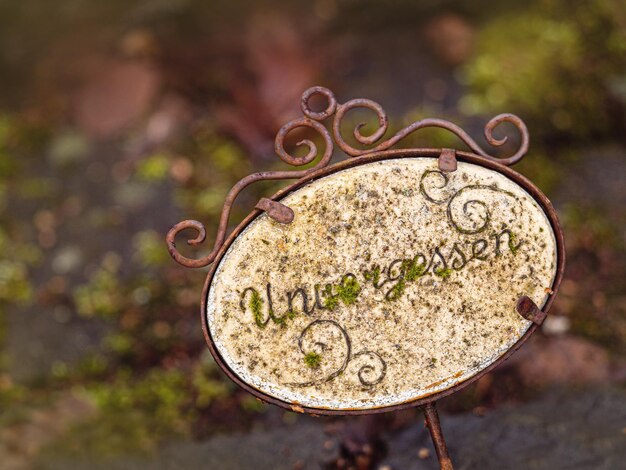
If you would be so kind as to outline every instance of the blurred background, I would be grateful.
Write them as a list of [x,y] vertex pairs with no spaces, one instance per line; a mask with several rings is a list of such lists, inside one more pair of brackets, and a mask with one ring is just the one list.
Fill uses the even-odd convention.
[[[148,462],[147,468],[188,468],[192,454],[208,468],[280,468],[258,456],[280,454],[285,468],[409,468],[389,462],[391,442],[422,419],[416,410],[365,420],[313,419],[263,405],[232,384],[217,368],[204,344],[198,312],[206,270],[188,270],[171,261],[163,241],[169,226],[187,217],[204,221],[211,239],[227,191],[235,181],[253,171],[286,168],[273,152],[274,135],[285,122],[299,116],[300,93],[312,85],[330,87],[341,103],[358,96],[373,99],[385,107],[394,130],[422,117],[445,117],[481,138],[484,124],[494,115],[511,111],[527,122],[531,136],[530,153],[515,168],[535,182],[555,203],[565,232],[568,263],[561,291],[541,332],[502,367],[440,405],[453,422],[522,408],[555,390],[623,388],[626,375],[626,10],[619,0],[572,2],[565,0],[498,1],[392,0],[227,1],[173,0],[88,2],[79,0],[0,0],[0,419],[0,468],[43,468],[131,468],[131,462]],[[284,185],[264,183],[248,188],[239,198],[230,222],[237,224],[260,198]],[[424,130],[403,145],[465,147],[443,131]],[[420,450],[416,440],[405,452],[431,469],[435,462],[426,437]],[[206,463],[217,447],[223,450],[220,467]],[[257,456],[246,467],[244,448]],[[157,458],[167,448],[169,458]]]

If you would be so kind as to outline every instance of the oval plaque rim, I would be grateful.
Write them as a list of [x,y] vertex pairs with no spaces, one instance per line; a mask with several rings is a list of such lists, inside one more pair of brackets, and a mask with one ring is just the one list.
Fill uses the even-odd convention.
[[[233,371],[224,360],[216,346],[211,335],[206,314],[208,294],[215,273],[225,255],[235,240],[263,211],[254,208],[227,237],[210,268],[203,287],[200,312],[202,328],[205,340],[212,356],[222,371],[240,387],[262,401],[292,411],[314,415],[338,416],[343,415],[363,415],[394,411],[425,405],[457,392],[478,380],[504,362],[527,341],[537,329],[539,325],[532,323],[524,334],[514,344],[492,363],[472,376],[444,390],[424,396],[419,396],[401,403],[361,409],[337,409],[305,406],[295,402],[289,402],[272,396],[258,389],[246,382]],[[555,299],[563,277],[566,256],[563,234],[556,211],[550,201],[537,186],[528,179],[508,166],[489,160],[471,152],[455,151],[457,160],[492,170],[504,176],[525,190],[537,202],[547,218],[554,233],[556,244],[556,272],[551,288],[551,293],[542,309],[546,314],[549,310]],[[314,181],[343,170],[381,161],[405,158],[438,158],[442,149],[397,149],[372,153],[348,159],[312,172],[285,187],[268,198],[277,202],[292,192]]]

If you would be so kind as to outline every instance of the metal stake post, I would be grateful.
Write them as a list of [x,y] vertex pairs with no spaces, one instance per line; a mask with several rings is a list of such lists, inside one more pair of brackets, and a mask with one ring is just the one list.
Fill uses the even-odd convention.
[[436,452],[439,462],[441,470],[453,470],[453,465],[449,455],[441,427],[435,403],[431,402],[424,406],[423,410],[425,415],[426,425],[429,430]]
[[[251,174],[238,181],[231,189],[225,199],[213,248],[207,255],[198,259],[188,258],[179,252],[176,246],[176,235],[186,230],[196,231],[195,237],[187,239],[187,244],[194,246],[202,244],[206,238],[206,229],[202,223],[194,220],[186,220],[172,226],[166,238],[169,253],[179,264],[196,269],[213,264],[205,282],[201,305],[203,330],[211,353],[219,366],[234,382],[261,400],[297,412],[315,415],[361,415],[421,406],[442,470],[454,470],[443,435],[435,403],[438,398],[457,391],[476,381],[505,360],[528,339],[541,324],[554,300],[563,276],[565,253],[563,236],[554,207],[542,192],[528,180],[508,167],[521,160],[528,150],[529,138],[527,127],[520,118],[511,114],[501,114],[488,121],[483,130],[488,145],[499,147],[507,143],[507,137],[495,138],[492,132],[504,122],[514,125],[519,134],[519,145],[515,153],[505,158],[497,158],[480,147],[462,128],[447,120],[428,118],[414,122],[383,141],[388,129],[388,118],[383,108],[376,102],[366,99],[355,99],[339,104],[333,93],[325,87],[312,87],[305,91],[301,100],[302,117],[290,121],[279,130],[275,140],[275,150],[281,161],[301,169],[278,171],[263,171]],[[208,318],[208,301],[209,291],[221,261],[239,237],[263,211],[277,223],[290,224],[294,218],[294,211],[280,202],[285,196],[302,188],[312,182],[351,168],[405,157],[438,159],[438,173],[447,184],[449,174],[456,171],[459,164],[478,166],[501,175],[526,191],[543,211],[549,222],[556,242],[556,272],[550,287],[544,288],[548,296],[543,305],[539,307],[528,295],[520,295],[515,309],[524,318],[532,323],[521,338],[495,361],[478,372],[428,396],[418,396],[404,402],[379,407],[350,409],[307,406],[271,395],[253,385],[227,364],[216,345]],[[262,198],[251,213],[227,236],[231,209],[236,198],[243,189],[256,181],[298,179],[269,198]],[[471,152],[449,149],[416,148],[410,149],[391,149],[400,141],[417,130],[431,127],[446,129],[459,138],[470,148]],[[378,119],[378,128],[368,136],[361,133],[363,124],[356,124],[351,137],[359,144],[356,149],[344,139],[341,131],[344,118],[349,110],[363,108],[374,112]],[[306,155],[297,157],[287,152],[285,142],[287,135],[296,128],[308,128],[316,132],[324,143],[323,152],[318,152],[317,140],[302,139],[295,145],[308,150]],[[322,111],[314,111],[309,105],[309,99],[315,95],[326,98],[327,107]],[[352,159],[329,166],[336,146]],[[374,385],[379,382],[364,382],[360,374],[372,369],[365,365],[358,373],[363,385]],[[481,201],[467,200],[462,211],[467,212],[471,203],[481,205]],[[478,257],[482,252],[480,248],[472,255]],[[328,325],[335,321],[324,320]],[[323,123],[331,117],[332,122]]]

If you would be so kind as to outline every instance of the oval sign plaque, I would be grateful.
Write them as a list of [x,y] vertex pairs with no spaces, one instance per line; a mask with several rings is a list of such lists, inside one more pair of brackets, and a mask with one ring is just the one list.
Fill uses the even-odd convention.
[[557,276],[560,247],[555,233],[556,221],[544,196],[517,174],[498,165],[482,163],[478,158],[460,158],[456,171],[443,173],[435,159],[388,152],[384,155],[361,158],[362,162],[331,167],[304,179],[275,198],[294,212],[293,222],[281,225],[264,213],[255,212],[238,228],[222,248],[207,279],[203,309],[206,335],[213,353],[235,380],[257,395],[283,405],[323,411],[371,411],[428,400],[448,393],[486,370],[513,349],[536,327],[515,310],[519,297],[528,296],[540,309],[548,302]]

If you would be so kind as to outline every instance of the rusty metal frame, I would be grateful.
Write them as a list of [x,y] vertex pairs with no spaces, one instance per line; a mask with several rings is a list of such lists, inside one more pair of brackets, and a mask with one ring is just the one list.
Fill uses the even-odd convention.
[[[553,302],[562,280],[565,262],[565,251],[563,235],[556,212],[550,201],[531,181],[508,167],[523,158],[528,148],[529,136],[525,125],[518,117],[510,114],[502,114],[489,121],[485,127],[485,137],[490,144],[496,146],[503,145],[507,140],[494,138],[491,131],[503,121],[511,122],[520,133],[520,146],[514,155],[502,160],[488,154],[458,126],[447,121],[436,119],[417,121],[369,150],[359,150],[346,143],[340,134],[341,122],[348,110],[363,107],[374,111],[378,118],[379,128],[371,136],[364,136],[359,132],[363,124],[357,125],[353,131],[354,138],[363,145],[373,145],[381,139],[387,130],[388,122],[384,110],[374,101],[359,99],[338,105],[332,92],[322,87],[313,87],[302,95],[302,110],[305,117],[289,122],[278,132],[275,143],[276,152],[283,161],[298,166],[310,163],[317,157],[317,148],[311,140],[304,140],[297,143],[310,149],[306,156],[299,158],[293,157],[284,150],[284,141],[287,134],[296,127],[309,127],[320,133],[326,145],[323,155],[315,166],[307,170],[254,173],[240,180],[231,190],[226,198],[214,247],[210,254],[198,260],[188,259],[177,252],[175,245],[176,235],[187,228],[197,230],[197,237],[188,241],[189,245],[199,245],[207,237],[204,227],[200,222],[189,220],[175,225],[167,234],[167,243],[170,254],[179,263],[188,267],[202,267],[213,263],[205,281],[201,305],[201,322],[205,338],[211,353],[220,367],[228,377],[245,390],[264,401],[292,411],[314,415],[361,415],[392,411],[418,406],[423,408],[426,420],[442,469],[453,469],[443,436],[435,405],[437,400],[463,389],[500,365],[525,343],[541,324]],[[474,164],[496,171],[525,189],[542,208],[550,223],[555,235],[557,251],[557,269],[548,300],[541,309],[529,297],[521,297],[516,306],[517,311],[532,323],[523,336],[508,350],[494,362],[470,378],[447,389],[402,403],[371,409],[337,410],[302,406],[284,401],[266,394],[246,383],[228,367],[216,347],[210,334],[206,312],[208,291],[220,261],[239,234],[255,219],[264,212],[281,223],[290,223],[294,213],[280,202],[285,196],[311,182],[339,171],[369,163],[405,157],[437,158],[441,171],[456,171],[457,161]],[[262,198],[251,213],[226,237],[226,230],[231,207],[240,191],[256,180],[299,178],[269,198]],[[407,149],[389,149],[413,131],[426,127],[437,127],[446,129],[457,135],[473,152],[431,148]],[[340,149],[352,158],[328,167],[333,151],[333,141],[327,129],[319,122],[334,115],[332,129],[334,140]],[[316,93],[327,98],[327,108],[321,112],[311,111],[308,102]]]
[[[197,268],[209,265],[216,259],[220,247],[224,244],[229,218],[233,203],[240,192],[249,185],[258,181],[270,180],[296,179],[308,176],[316,171],[329,165],[333,154],[333,140],[344,153],[351,157],[360,157],[388,150],[411,133],[424,128],[444,128],[459,137],[474,153],[486,161],[498,162],[503,165],[511,165],[522,159],[528,150],[529,138],[527,127],[520,118],[512,114],[500,114],[488,121],[484,129],[485,138],[489,144],[495,147],[504,145],[507,141],[507,137],[499,139],[493,136],[494,129],[505,121],[516,127],[520,135],[520,146],[514,154],[506,158],[496,158],[485,151],[460,127],[450,121],[430,118],[417,121],[399,131],[391,137],[375,145],[383,138],[388,129],[388,117],[383,108],[376,102],[366,99],[354,99],[342,104],[338,104],[334,94],[325,87],[311,87],[302,94],[301,107],[304,117],[293,120],[282,127],[277,134],[275,141],[275,151],[281,160],[296,167],[310,164],[319,156],[316,144],[307,138],[295,144],[309,149],[304,157],[294,157],[285,150],[285,139],[292,130],[303,127],[316,131],[324,140],[325,148],[320,160],[310,169],[264,172],[254,173],[243,178],[232,187],[225,199],[213,249],[209,254],[199,259],[190,259],[179,253],[176,247],[176,236],[184,230],[191,229],[196,230],[196,237],[187,240],[188,245],[196,246],[202,244],[206,238],[206,230],[201,222],[194,220],[185,220],[173,226],[165,237],[169,253],[178,263],[186,267]],[[357,149],[346,142],[341,133],[342,124],[348,112],[357,108],[363,108],[375,112],[378,122],[378,127],[372,135],[365,136],[360,132],[365,123],[359,123],[353,130],[353,137],[359,143],[365,146],[376,145],[372,148]],[[326,109],[320,112],[313,111],[308,102],[315,94],[324,97],[328,103]],[[456,168],[449,156],[440,169],[449,171]],[[321,122],[333,116],[331,127],[333,136]]]
[[[207,276],[202,296],[201,317],[204,334],[211,352],[220,366],[229,377],[244,389],[265,401],[293,411],[302,412],[317,415],[357,415],[399,410],[415,406],[422,406],[451,394],[477,380],[503,362],[529,338],[540,325],[534,322],[516,344],[489,366],[465,381],[450,388],[431,395],[403,403],[379,408],[372,408],[365,410],[336,410],[305,407],[291,404],[267,395],[242,381],[228,366],[223,360],[214,345],[208,327],[206,315],[206,305],[209,288],[220,261],[238,235],[264,211],[255,209],[234,229],[218,252],[216,259]],[[565,261],[565,253],[563,236],[555,210],[545,195],[525,177],[511,169],[471,153],[463,152],[455,152],[459,161],[476,164],[497,171],[512,180],[526,190],[538,202],[545,213],[555,234],[557,248],[557,267],[555,279],[551,287],[552,293],[541,310],[546,313],[552,305],[562,279]],[[405,157],[423,157],[438,158],[442,149],[403,149],[386,151],[363,156],[357,159],[346,160],[330,167],[319,169],[276,193],[270,199],[278,202],[292,192],[315,180],[343,170],[368,163]]]

